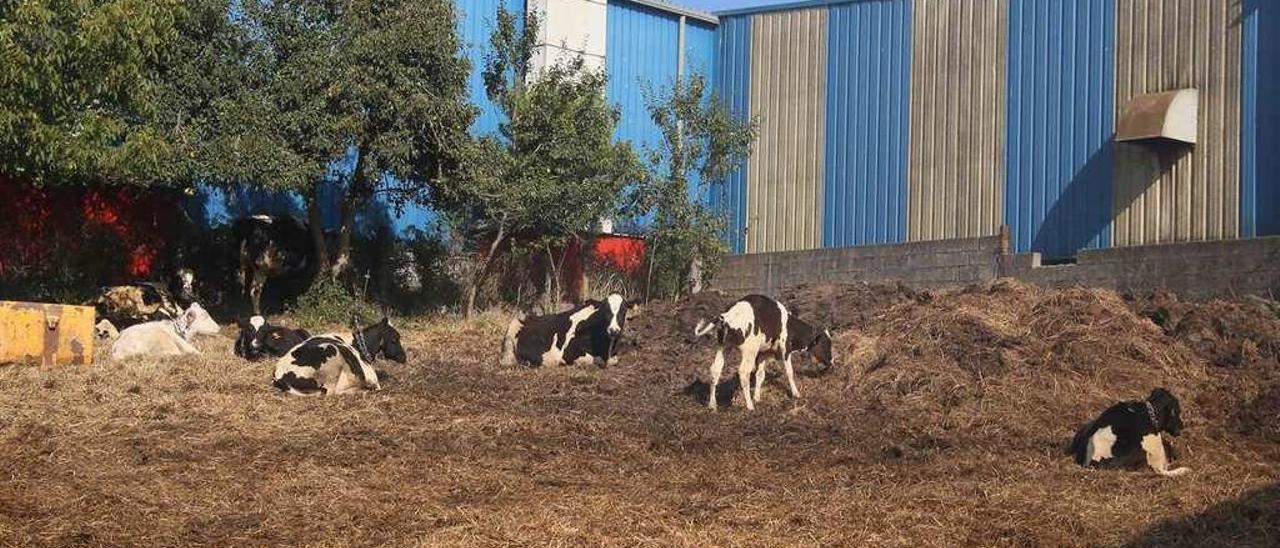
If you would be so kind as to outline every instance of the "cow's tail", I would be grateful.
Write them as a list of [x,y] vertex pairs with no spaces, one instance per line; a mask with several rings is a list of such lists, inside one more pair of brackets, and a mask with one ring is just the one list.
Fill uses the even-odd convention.
[[512,366],[516,364],[516,358],[515,351],[517,343],[517,337],[519,332],[523,327],[526,316],[524,313],[519,313],[509,324],[503,342],[501,355],[499,361],[500,365],[507,366]]
[[695,337],[702,337],[707,335],[720,327],[723,323],[723,318],[717,316],[710,320],[703,319],[699,321],[694,331]]

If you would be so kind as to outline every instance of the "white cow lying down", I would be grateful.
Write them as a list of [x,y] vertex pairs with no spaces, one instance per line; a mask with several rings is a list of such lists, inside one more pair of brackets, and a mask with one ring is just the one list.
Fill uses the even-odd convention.
[[120,332],[111,349],[111,360],[121,360],[141,356],[176,356],[201,353],[189,341],[196,335],[214,335],[220,332],[220,327],[198,303],[194,303],[176,319],[146,322],[132,326]]

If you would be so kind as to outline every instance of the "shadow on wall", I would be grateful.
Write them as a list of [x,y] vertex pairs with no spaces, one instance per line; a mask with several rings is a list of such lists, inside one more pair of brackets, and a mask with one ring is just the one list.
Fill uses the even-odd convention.
[[[1040,252],[1048,259],[1073,257],[1079,249],[1094,247],[1105,247],[1109,245],[1109,230],[1111,215],[1113,154],[1112,143],[1108,142],[1093,153],[1082,168],[1078,170],[1066,188],[1061,192],[1044,218],[1032,241],[1031,250]],[[1102,240],[1095,245],[1094,238]]]
[[1132,548],[1147,547],[1271,547],[1280,546],[1280,483],[1250,492],[1238,499],[1218,504],[1198,514],[1160,523],[1143,532],[1139,538],[1125,545]]
[[[1131,206],[1151,188],[1168,175],[1182,158],[1192,151],[1191,145],[1164,140],[1148,140],[1115,144],[1115,160],[1116,164],[1112,210],[1116,215]],[[1115,241],[1120,245],[1139,243],[1138,237],[1129,231],[1115,235]],[[1145,211],[1131,212],[1131,216],[1136,213],[1167,215],[1171,213],[1148,207]],[[1159,227],[1164,231],[1176,230],[1175,225],[1186,220],[1175,220],[1173,224],[1163,223]],[[1148,226],[1145,220],[1131,219],[1129,226]],[[1142,239],[1140,243],[1154,243],[1156,239],[1150,236]],[[1129,242],[1120,241],[1127,236]]]

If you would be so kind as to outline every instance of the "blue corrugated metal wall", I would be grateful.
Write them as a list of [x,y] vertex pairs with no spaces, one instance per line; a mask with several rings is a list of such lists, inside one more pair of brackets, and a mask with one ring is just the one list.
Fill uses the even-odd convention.
[[522,22],[525,11],[525,0],[456,0],[456,7],[458,11],[458,29],[465,53],[472,66],[468,82],[470,100],[481,110],[470,130],[477,135],[495,132],[503,118],[496,105],[489,101],[485,91],[482,75],[485,54],[489,47],[489,39],[495,23],[497,10],[500,5],[505,6],[507,10],[517,14]]
[[1280,6],[1273,0],[1245,0],[1245,25],[1243,51],[1244,93],[1242,115],[1244,135],[1242,145],[1241,233],[1243,237],[1280,235],[1280,153],[1280,104],[1274,100],[1280,96]]
[[[720,17],[715,80],[723,100],[732,113],[742,116],[749,116],[750,51],[751,19],[749,15]],[[727,239],[732,252],[736,254],[744,253],[745,246],[746,195],[748,166],[744,165],[728,177],[720,191],[715,195],[717,208],[726,213],[728,218]]]
[[909,99],[910,63],[911,3],[903,0],[874,0],[830,6],[828,11],[826,124],[823,247],[836,247],[905,241],[907,234],[907,157],[909,138]]
[[1009,28],[1005,222],[1010,226],[1016,251],[1039,251],[1050,257],[1068,257],[1079,249],[1109,246],[1110,239],[1112,164],[1111,138],[1114,127],[1114,71],[1115,10],[1113,0],[1010,0]]
[[616,0],[609,2],[607,10],[607,26],[606,65],[609,76],[607,95],[609,100],[620,108],[621,119],[615,132],[617,139],[631,142],[638,152],[662,144],[661,134],[646,111],[644,96],[647,90],[668,90],[676,79],[678,58],[679,17],[646,6]]
[[[686,18],[684,60],[682,78],[687,78],[694,74],[702,74],[707,80],[708,87],[707,91],[708,95],[714,91],[717,42],[716,27],[710,23]],[[691,176],[690,185],[690,198],[707,204],[711,198],[711,188],[704,189],[701,195],[696,194],[701,185],[701,179],[695,171]]]

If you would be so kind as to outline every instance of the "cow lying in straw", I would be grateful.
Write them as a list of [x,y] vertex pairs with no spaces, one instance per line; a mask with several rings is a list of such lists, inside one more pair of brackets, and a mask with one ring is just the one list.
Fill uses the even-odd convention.
[[252,361],[265,357],[281,357],[310,337],[309,333],[305,330],[272,325],[268,324],[263,316],[254,316],[238,322],[240,333],[235,342],[234,351],[236,355]]
[[277,361],[273,384],[279,390],[296,395],[340,395],[365,390],[379,390],[381,386],[377,374],[372,365],[379,356],[404,364],[408,359],[400,341],[400,335],[385,317],[382,321],[361,330],[353,324],[351,334],[328,334],[310,337],[292,349]]
[[137,324],[120,331],[111,349],[111,359],[120,360],[136,357],[152,357],[175,356],[201,353],[190,341],[197,335],[216,335],[220,330],[219,326],[198,303],[194,303],[173,320],[161,320]]
[[579,365],[602,364],[613,365],[617,363],[617,342],[625,325],[627,312],[632,305],[619,294],[613,292],[604,301],[590,300],[567,311],[549,315],[528,317],[522,314],[511,321],[504,339],[500,361],[502,365],[526,364],[534,366],[575,364]]
[[166,284],[151,282],[141,282],[102,288],[98,295],[90,304],[95,306],[98,316],[109,321],[117,327],[127,327],[144,322],[176,318],[183,311],[183,307],[194,303],[194,275],[191,270],[183,268],[174,272]]
[[1120,402],[1107,409],[1099,418],[1083,426],[1074,436],[1070,449],[1078,465],[1108,468],[1131,468],[1145,463],[1161,476],[1178,476],[1191,471],[1185,467],[1171,469],[1162,433],[1178,436],[1183,426],[1180,417],[1180,402],[1165,388],[1156,388],[1146,400]]
[[[797,352],[808,352],[828,369],[833,363],[831,337],[828,330],[818,328],[790,314],[784,305],[770,298],[759,295],[750,295],[734,303],[723,313],[713,319],[700,321],[695,329],[695,335],[699,337],[715,332],[719,347],[710,368],[710,393],[708,399],[708,407],[715,411],[717,404],[716,391],[725,361],[725,352],[737,347],[741,354],[738,376],[746,407],[751,411],[759,400],[766,373],[767,362],[772,358],[782,361],[792,397],[799,398],[799,392],[795,382],[792,357]],[[755,387],[753,392],[750,381],[750,374],[755,369]]]

